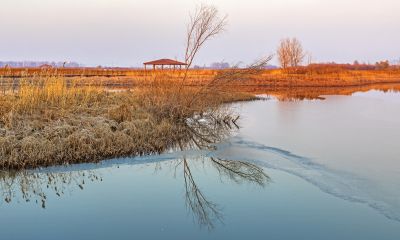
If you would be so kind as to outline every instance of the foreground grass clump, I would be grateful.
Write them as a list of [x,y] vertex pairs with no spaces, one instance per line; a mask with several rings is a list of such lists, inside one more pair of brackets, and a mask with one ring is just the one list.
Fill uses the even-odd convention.
[[166,79],[156,79],[141,87],[130,91],[112,92],[99,87],[79,86],[61,77],[52,76],[33,81],[21,81],[18,91],[13,94],[0,95],[0,169],[20,169],[71,163],[92,162],[114,157],[159,153],[169,148],[177,146],[181,147],[192,140],[199,144],[194,135],[201,136],[206,131],[205,124],[197,120],[208,118],[207,125],[211,123],[217,124],[228,116],[220,108],[221,103],[249,96],[229,94],[205,89],[182,87],[181,82],[173,81]]

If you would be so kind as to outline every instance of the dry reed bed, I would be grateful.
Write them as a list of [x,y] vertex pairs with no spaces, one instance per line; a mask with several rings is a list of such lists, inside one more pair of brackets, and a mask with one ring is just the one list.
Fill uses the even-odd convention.
[[192,139],[197,130],[188,126],[188,119],[205,114],[218,121],[218,117],[227,117],[221,113],[220,105],[225,102],[253,97],[249,95],[235,94],[219,91],[213,88],[205,89],[182,87],[180,81],[162,78],[152,80],[134,90],[119,92],[109,92],[98,86],[82,86],[58,76],[48,76],[34,80],[22,80],[18,89],[14,94],[0,95],[0,169],[18,169],[86,162],[96,162],[107,158],[159,153],[169,148],[183,145]]
[[[372,84],[387,83],[400,83],[400,70],[352,70],[329,73],[318,73],[308,72],[300,74],[298,73],[287,73],[281,70],[266,70],[250,76],[244,74],[242,78],[235,79],[236,86],[248,86],[291,87],[331,87],[354,86],[360,86]],[[143,72],[132,72],[126,76],[110,77],[97,77],[81,78],[81,83],[85,85],[85,81],[92,83],[100,83],[104,86],[115,87],[134,87],[144,83],[149,76],[160,74],[159,72],[151,72],[153,71]],[[187,84],[194,85],[206,85],[216,77],[232,70],[189,70],[187,78]],[[164,75],[171,79],[181,79],[183,72],[177,71],[165,71]]]
[[[358,86],[368,84],[400,82],[400,69],[372,70],[350,70],[320,71],[315,71],[306,67],[296,72],[289,72],[281,70],[264,70],[248,78],[241,79],[238,84],[248,85],[279,86],[283,87],[298,86],[333,86],[337,87],[342,86]],[[51,76],[56,75],[62,75],[70,78],[82,85],[92,84],[97,85],[114,87],[118,86],[123,87],[133,87],[147,80],[151,77],[159,75],[167,75],[171,79],[180,79],[185,73],[185,71],[173,70],[156,71],[148,70],[116,68],[114,69],[90,68],[51,68],[47,69],[33,68],[21,69],[15,68],[0,68],[0,86],[4,92],[5,86],[9,89],[19,84],[21,78],[33,78],[45,75]],[[199,85],[206,84],[220,74],[230,70],[206,70],[192,69],[187,72],[186,79],[192,84]]]

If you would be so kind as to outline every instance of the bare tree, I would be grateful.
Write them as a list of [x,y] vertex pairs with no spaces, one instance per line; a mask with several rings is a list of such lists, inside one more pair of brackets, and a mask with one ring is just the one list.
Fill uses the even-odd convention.
[[221,16],[217,8],[213,5],[201,4],[190,17],[190,21],[188,25],[186,40],[185,61],[188,65],[187,66],[188,69],[192,64],[193,60],[201,47],[208,40],[218,35],[224,31],[227,24],[227,15]]
[[277,51],[278,59],[283,69],[287,69],[289,67],[297,67],[302,63],[305,56],[306,55],[304,51],[301,43],[298,39],[294,38],[287,38],[281,40]]
[[227,16],[221,16],[217,8],[211,5],[201,4],[190,16],[186,37],[185,60],[187,64],[185,71],[178,81],[165,81],[164,79],[168,77],[165,74],[153,75],[148,76],[153,78],[150,84],[146,83],[145,87],[140,91],[142,95],[142,102],[150,112],[160,120],[164,118],[174,119],[176,121],[192,118],[194,113],[208,113],[213,112],[214,115],[221,112],[221,100],[233,91],[233,85],[242,80],[246,80],[252,75],[256,75],[263,71],[265,65],[271,60],[272,56],[268,56],[243,69],[235,66],[229,69],[217,72],[212,78],[206,81],[199,81],[202,79],[191,78],[192,83],[188,81],[189,70],[197,54],[207,41],[213,38],[224,31],[227,24]]

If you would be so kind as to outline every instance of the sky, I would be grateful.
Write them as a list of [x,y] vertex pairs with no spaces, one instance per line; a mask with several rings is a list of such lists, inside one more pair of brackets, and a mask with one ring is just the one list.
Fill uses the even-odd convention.
[[[162,58],[183,59],[184,54],[186,25],[191,11],[202,2],[215,5],[221,13],[228,15],[228,24],[226,32],[206,44],[195,60],[195,64],[202,65],[214,62],[249,63],[261,57],[275,53],[280,39],[287,37],[297,37],[309,53],[313,62],[352,62],[356,60],[363,62],[373,62],[386,59],[391,60],[400,59],[400,0],[236,0],[195,1],[191,0],[5,0],[1,0],[0,15],[0,61],[20,61],[24,60],[43,61],[74,61],[90,66],[139,66],[146,61]],[[271,64],[277,64],[274,59]]]

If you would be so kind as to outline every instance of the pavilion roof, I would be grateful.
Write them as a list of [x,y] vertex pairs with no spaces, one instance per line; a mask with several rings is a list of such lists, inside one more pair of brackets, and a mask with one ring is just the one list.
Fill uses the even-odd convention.
[[168,59],[158,59],[160,60],[156,60],[143,63],[145,65],[187,65],[186,63],[177,61],[176,60]]

